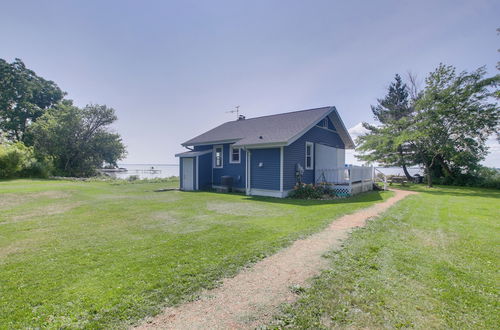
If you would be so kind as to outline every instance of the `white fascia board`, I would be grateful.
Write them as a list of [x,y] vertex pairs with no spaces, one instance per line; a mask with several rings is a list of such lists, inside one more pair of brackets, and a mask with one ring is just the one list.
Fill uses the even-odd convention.
[[278,142],[280,143],[275,143],[259,144],[255,144],[239,145],[236,144],[232,146],[234,147],[249,149],[257,149],[276,148],[286,146],[286,142]]
[[175,154],[175,157],[184,158],[190,158],[197,157],[201,155],[207,154],[212,152],[212,149],[207,149],[209,150],[197,151],[192,151],[189,153],[194,153],[196,154],[187,155],[183,155],[186,153],[183,153]]
[[[336,108],[332,107],[336,116],[336,118],[330,118],[337,131],[337,132],[343,141],[345,146],[345,149],[353,149],[355,148],[355,144],[351,137],[342,120]],[[336,123],[340,123],[342,130],[345,134],[341,134],[341,130],[340,130],[336,127]],[[348,140],[346,142],[344,138]],[[329,116],[331,115],[330,113]]]
[[236,139],[229,139],[225,140],[211,141],[199,143],[182,143],[181,145],[185,147],[190,146],[204,146],[208,145],[221,144],[234,143],[240,140],[240,138]]

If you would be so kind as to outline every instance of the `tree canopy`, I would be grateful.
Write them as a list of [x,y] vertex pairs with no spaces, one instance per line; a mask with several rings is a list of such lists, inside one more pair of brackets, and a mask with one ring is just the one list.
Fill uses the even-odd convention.
[[414,124],[401,138],[410,143],[414,151],[415,159],[427,169],[429,182],[432,178],[431,171],[437,171],[433,175],[453,178],[463,174],[473,173],[487,154],[486,139],[497,131],[500,123],[500,110],[494,97],[495,89],[500,81],[500,74],[485,79],[486,72],[484,68],[480,68],[472,72],[465,71],[458,73],[454,67],[441,64],[436,70],[430,73],[426,80],[426,85],[422,95],[415,104],[416,114]]
[[372,108],[377,119],[382,123],[378,126],[364,124],[370,132],[359,138],[361,159],[378,162],[383,165],[400,166],[407,164],[419,164],[425,167],[429,185],[432,185],[432,177],[444,178],[452,181],[464,175],[473,175],[480,167],[479,163],[484,159],[488,151],[486,141],[488,137],[498,131],[500,123],[500,111],[496,98],[500,76],[486,77],[486,70],[481,68],[471,72],[464,71],[459,73],[453,66],[441,64],[426,78],[425,88],[407,103],[407,88],[397,76],[385,99],[379,100],[379,105]]
[[407,157],[408,149],[406,143],[396,138],[399,134],[407,128],[410,123],[408,119],[412,116],[414,110],[411,105],[408,86],[402,80],[401,76],[396,74],[393,82],[389,85],[387,95],[382,99],[378,99],[378,104],[371,107],[375,120],[379,122],[379,125],[371,125],[363,122],[363,126],[370,132],[358,139],[359,146],[358,151],[364,152],[359,157],[360,159],[371,162],[375,161],[379,163],[383,166],[390,166],[401,167],[408,178],[411,178],[406,166],[413,164],[409,157]]
[[0,159],[0,176],[45,173],[50,173],[71,176],[88,176],[94,174],[96,169],[107,163],[113,165],[127,153],[119,135],[111,131],[109,127],[117,118],[113,109],[103,105],[89,105],[81,109],[73,105],[72,101],[64,99],[65,94],[54,82],[38,76],[19,59],[15,59],[11,64],[0,58]]
[[9,139],[15,141],[23,141],[28,126],[43,114],[47,109],[61,101],[65,94],[53,81],[50,81],[36,75],[34,71],[28,69],[20,59],[15,59],[11,64],[2,59],[0,59],[0,130],[4,132]]
[[30,129],[36,151],[41,155],[52,159],[60,174],[68,176],[88,176],[95,173],[95,169],[102,166],[104,162],[113,165],[126,155],[126,150],[119,135],[110,131],[109,127],[117,118],[113,109],[103,105],[89,105],[81,109],[75,106],[68,100],[50,109],[35,122]]

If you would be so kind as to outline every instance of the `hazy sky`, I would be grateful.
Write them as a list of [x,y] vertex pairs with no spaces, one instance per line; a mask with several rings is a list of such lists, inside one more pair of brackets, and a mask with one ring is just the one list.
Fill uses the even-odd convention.
[[[373,121],[370,108],[384,92],[395,73],[414,72],[422,79],[441,62],[455,65],[461,70],[471,70],[485,64],[490,74],[496,74],[495,65],[499,59],[500,38],[495,31],[500,25],[500,0],[440,1],[271,1],[53,1],[2,1],[0,5],[0,57],[10,62],[17,56],[38,74],[57,83],[80,106],[90,103],[106,104],[116,109],[119,120],[114,127],[123,137],[129,152],[127,163],[175,163],[174,154],[183,150],[179,144],[235,116],[225,112],[240,104],[242,113],[249,117],[331,105],[337,107],[347,127],[354,127],[361,121]],[[489,157],[487,164],[500,167],[500,148],[496,145],[496,154]]]

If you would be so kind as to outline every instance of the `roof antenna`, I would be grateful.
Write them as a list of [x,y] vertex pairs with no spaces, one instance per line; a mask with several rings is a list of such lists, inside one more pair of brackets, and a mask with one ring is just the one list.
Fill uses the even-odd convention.
[[240,106],[238,105],[237,107],[236,105],[234,110],[226,111],[226,113],[236,113],[236,119],[238,120],[240,119],[239,110]]

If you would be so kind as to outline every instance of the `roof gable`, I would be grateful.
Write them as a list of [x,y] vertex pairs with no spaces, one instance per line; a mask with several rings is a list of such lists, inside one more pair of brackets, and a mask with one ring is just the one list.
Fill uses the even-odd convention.
[[347,147],[354,147],[354,144],[341,120],[335,107],[324,107],[319,108],[292,112],[227,122],[194,138],[183,143],[182,146],[190,146],[220,143],[224,142],[227,143],[235,142],[235,146],[281,145],[289,145],[318,123],[319,121],[328,116]]

